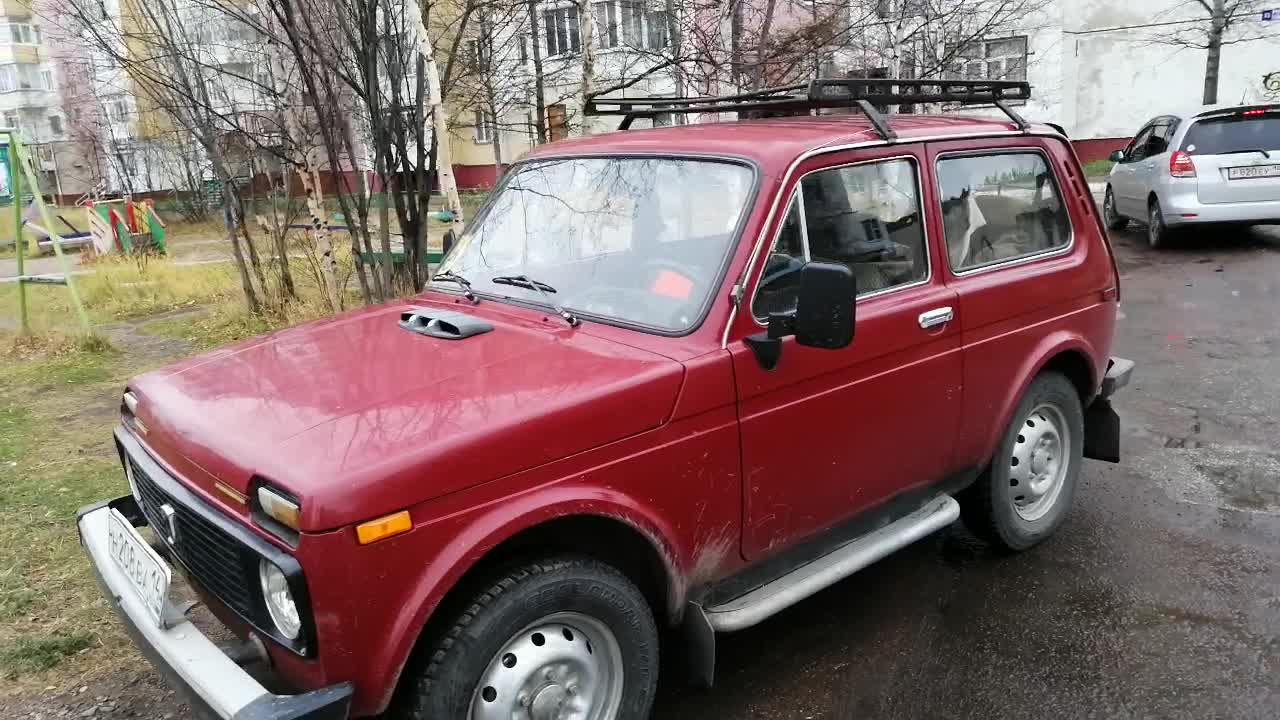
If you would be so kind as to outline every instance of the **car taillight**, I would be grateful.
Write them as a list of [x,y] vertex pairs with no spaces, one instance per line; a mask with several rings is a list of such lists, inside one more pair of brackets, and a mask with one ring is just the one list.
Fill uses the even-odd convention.
[[1241,113],[1242,116],[1249,117],[1259,116],[1265,114],[1267,111],[1264,109],[1253,109]]
[[1191,157],[1187,152],[1179,151],[1172,154],[1170,161],[1170,176],[1177,178],[1192,178],[1196,177],[1196,169]]

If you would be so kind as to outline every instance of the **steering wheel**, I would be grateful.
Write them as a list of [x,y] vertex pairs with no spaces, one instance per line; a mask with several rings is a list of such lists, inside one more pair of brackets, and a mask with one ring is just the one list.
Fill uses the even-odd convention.
[[805,263],[803,259],[795,257],[785,253],[772,253],[765,262],[764,274],[759,283],[758,288],[765,288],[778,279],[801,269]]

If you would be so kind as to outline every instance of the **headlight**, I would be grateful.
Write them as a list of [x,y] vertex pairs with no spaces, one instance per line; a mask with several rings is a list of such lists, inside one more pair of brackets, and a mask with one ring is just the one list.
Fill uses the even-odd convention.
[[260,563],[260,580],[265,602],[271,618],[282,635],[291,640],[297,639],[302,628],[298,610],[289,588],[287,579],[279,567],[264,558]]

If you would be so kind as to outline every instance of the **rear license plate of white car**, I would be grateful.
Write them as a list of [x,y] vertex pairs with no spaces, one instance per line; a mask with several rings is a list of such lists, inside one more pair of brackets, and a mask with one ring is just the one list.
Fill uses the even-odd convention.
[[171,569],[147,543],[124,516],[112,508],[108,517],[108,549],[113,561],[129,581],[137,595],[158,626],[163,626],[163,613],[167,602],[172,575]]
[[1233,180],[1255,179],[1266,178],[1280,178],[1280,164],[1276,165],[1270,165],[1227,168],[1228,179]]

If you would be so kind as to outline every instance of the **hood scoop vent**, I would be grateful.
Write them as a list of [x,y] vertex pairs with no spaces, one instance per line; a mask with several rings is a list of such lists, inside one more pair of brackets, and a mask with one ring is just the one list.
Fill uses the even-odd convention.
[[459,312],[426,308],[413,308],[401,313],[400,327],[412,332],[430,337],[448,340],[459,340],[492,331],[493,327],[490,323]]

